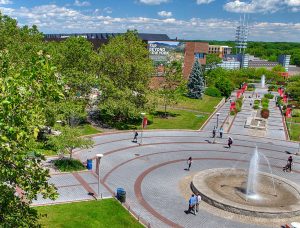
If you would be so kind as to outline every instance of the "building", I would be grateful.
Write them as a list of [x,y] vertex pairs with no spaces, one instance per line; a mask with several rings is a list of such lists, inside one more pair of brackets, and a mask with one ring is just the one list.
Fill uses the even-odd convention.
[[192,68],[195,61],[196,58],[202,66],[206,64],[206,55],[208,54],[209,48],[209,44],[205,42],[186,42],[184,56],[183,75],[186,80],[189,76]]
[[208,53],[211,54],[217,54],[220,58],[224,58],[226,55],[230,55],[232,50],[232,48],[228,46],[214,45],[209,45]]
[[[74,33],[72,34],[45,34],[44,36],[44,40],[47,41],[63,41],[70,37],[83,37],[85,38],[93,44],[95,49],[97,49],[102,45],[108,43],[109,39],[123,34],[125,33]],[[167,41],[172,40],[165,34],[154,34],[142,33],[138,33],[138,35],[143,41],[147,43],[148,41],[153,40]]]
[[284,67],[286,72],[290,71],[289,70],[290,61],[291,55],[280,55],[278,58],[278,60],[279,64],[280,64]]

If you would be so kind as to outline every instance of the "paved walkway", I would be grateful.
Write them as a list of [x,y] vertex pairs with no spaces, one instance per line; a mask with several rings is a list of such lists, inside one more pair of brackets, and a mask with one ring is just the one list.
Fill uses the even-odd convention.
[[[242,222],[233,215],[220,216],[223,212],[202,202],[200,208],[200,213],[196,216],[183,213],[187,208],[187,198],[190,193],[187,180],[194,174],[199,171],[210,168],[230,167],[245,168],[249,167],[247,162],[254,151],[255,146],[266,155],[271,165],[274,174],[288,179],[300,184],[300,164],[296,156],[293,173],[282,172],[282,166],[286,164],[287,152],[294,153],[298,151],[298,144],[284,140],[284,137],[279,138],[280,131],[276,129],[281,127],[280,122],[272,121],[267,137],[260,137],[250,136],[243,129],[243,125],[239,123],[245,118],[248,110],[246,102],[241,114],[237,117],[229,133],[234,139],[233,147],[229,150],[226,146],[228,134],[225,134],[223,139],[217,138],[217,143],[212,145],[211,130],[216,121],[216,115],[211,119],[202,131],[166,131],[145,131],[142,146],[131,142],[134,133],[128,132],[105,134],[94,137],[95,144],[94,148],[87,150],[79,150],[73,155],[84,162],[88,159],[93,158],[93,168],[95,168],[95,157],[97,153],[105,154],[101,161],[101,184],[100,191],[103,197],[111,196],[119,186],[125,188],[127,195],[127,200],[126,204],[136,216],[140,217],[148,226],[155,227],[252,227],[264,227],[264,225],[253,225],[250,218],[247,223]],[[53,175],[50,181],[56,185],[61,196],[56,202],[63,202],[77,200],[88,200],[94,198],[87,193],[92,192],[97,196],[97,178],[93,172],[82,172],[70,174],[61,174]],[[190,173],[184,170],[187,165],[186,160],[191,155],[194,161]],[[227,114],[229,110],[229,102],[223,105],[218,112]],[[278,221],[267,220],[269,226],[278,227]],[[35,204],[48,204],[49,200],[38,199]],[[225,115],[219,115],[219,122],[225,121]],[[272,115],[279,120],[278,113],[275,109]],[[268,171],[266,166],[260,166],[262,171]]]

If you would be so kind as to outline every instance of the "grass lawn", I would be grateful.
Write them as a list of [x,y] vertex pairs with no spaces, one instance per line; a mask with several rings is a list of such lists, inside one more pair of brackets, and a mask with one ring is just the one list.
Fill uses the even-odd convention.
[[104,199],[106,200],[94,201],[90,201],[73,203],[38,207],[36,208],[42,216],[40,220],[42,227],[68,228],[95,227],[121,227],[142,228],[143,226],[136,221],[116,200],[112,199]]
[[209,116],[210,115],[204,114],[198,114],[194,112],[190,112],[181,110],[177,110],[167,109],[167,110],[171,115],[172,116],[167,118],[163,118],[159,115],[157,115],[163,112],[157,112],[156,115],[150,115],[148,116],[149,122],[151,122],[152,123],[147,126],[147,129],[187,129],[198,130],[206,120]]
[[[286,118],[287,123],[287,127],[288,127],[291,140],[298,141],[300,141],[300,117],[293,117],[291,118]],[[293,113],[300,113],[300,111],[299,109],[295,109],[294,111],[293,109]],[[294,123],[299,123],[297,124],[292,124]]]
[[204,95],[202,99],[193,99],[183,96],[180,99],[178,103],[172,106],[173,107],[187,109],[189,109],[201,112],[205,112],[210,113],[214,111],[214,107],[218,105],[218,103],[223,99],[219,97],[212,97],[205,95]]
[[81,133],[84,137],[84,135],[88,135],[100,133],[102,132],[98,130],[93,127],[92,125],[88,124],[83,124],[85,125],[81,125],[77,127],[77,128],[81,130]]

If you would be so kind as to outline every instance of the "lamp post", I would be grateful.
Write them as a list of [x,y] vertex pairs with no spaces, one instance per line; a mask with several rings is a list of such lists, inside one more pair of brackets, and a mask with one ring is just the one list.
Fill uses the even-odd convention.
[[220,113],[216,113],[217,117],[217,123],[215,129],[214,128],[215,131],[213,143],[216,143],[216,135],[218,127],[218,125],[219,117]]
[[141,132],[141,140],[139,144],[140,145],[142,145],[143,138],[143,134],[144,122],[144,116],[147,114],[143,112],[139,114],[143,115],[142,116],[142,118],[141,129],[142,127]]
[[219,118],[218,120],[220,113],[216,113],[217,117],[217,124],[216,128],[218,129],[218,122]]
[[96,172],[98,176],[98,198],[100,195],[100,163],[101,159],[103,156],[103,154],[97,154],[96,157]]

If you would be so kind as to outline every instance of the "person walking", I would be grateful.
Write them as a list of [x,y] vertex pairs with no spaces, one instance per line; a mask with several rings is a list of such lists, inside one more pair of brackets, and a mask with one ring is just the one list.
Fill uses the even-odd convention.
[[196,202],[196,213],[200,212],[199,211],[199,205],[202,199],[201,198],[200,194],[198,193],[196,197],[197,201]]
[[288,166],[289,171],[291,172],[292,170],[292,166],[293,160],[292,156],[289,156],[287,164]]
[[228,139],[228,148],[231,148],[231,146],[233,142],[232,138],[229,136]]
[[219,131],[220,137],[221,139],[223,137],[223,133],[224,131],[222,127],[221,127]]
[[136,130],[134,133],[134,137],[132,141],[133,142],[137,143],[138,132]]
[[197,198],[196,198],[194,194],[193,193],[189,200],[189,207],[187,211],[187,213],[192,213],[192,211],[195,216],[196,214],[195,210],[196,202]]
[[216,129],[214,128],[212,133],[212,137],[215,138],[216,134]]
[[192,161],[192,157],[189,157],[187,161],[188,167],[187,171],[188,170],[189,171],[191,167]]

